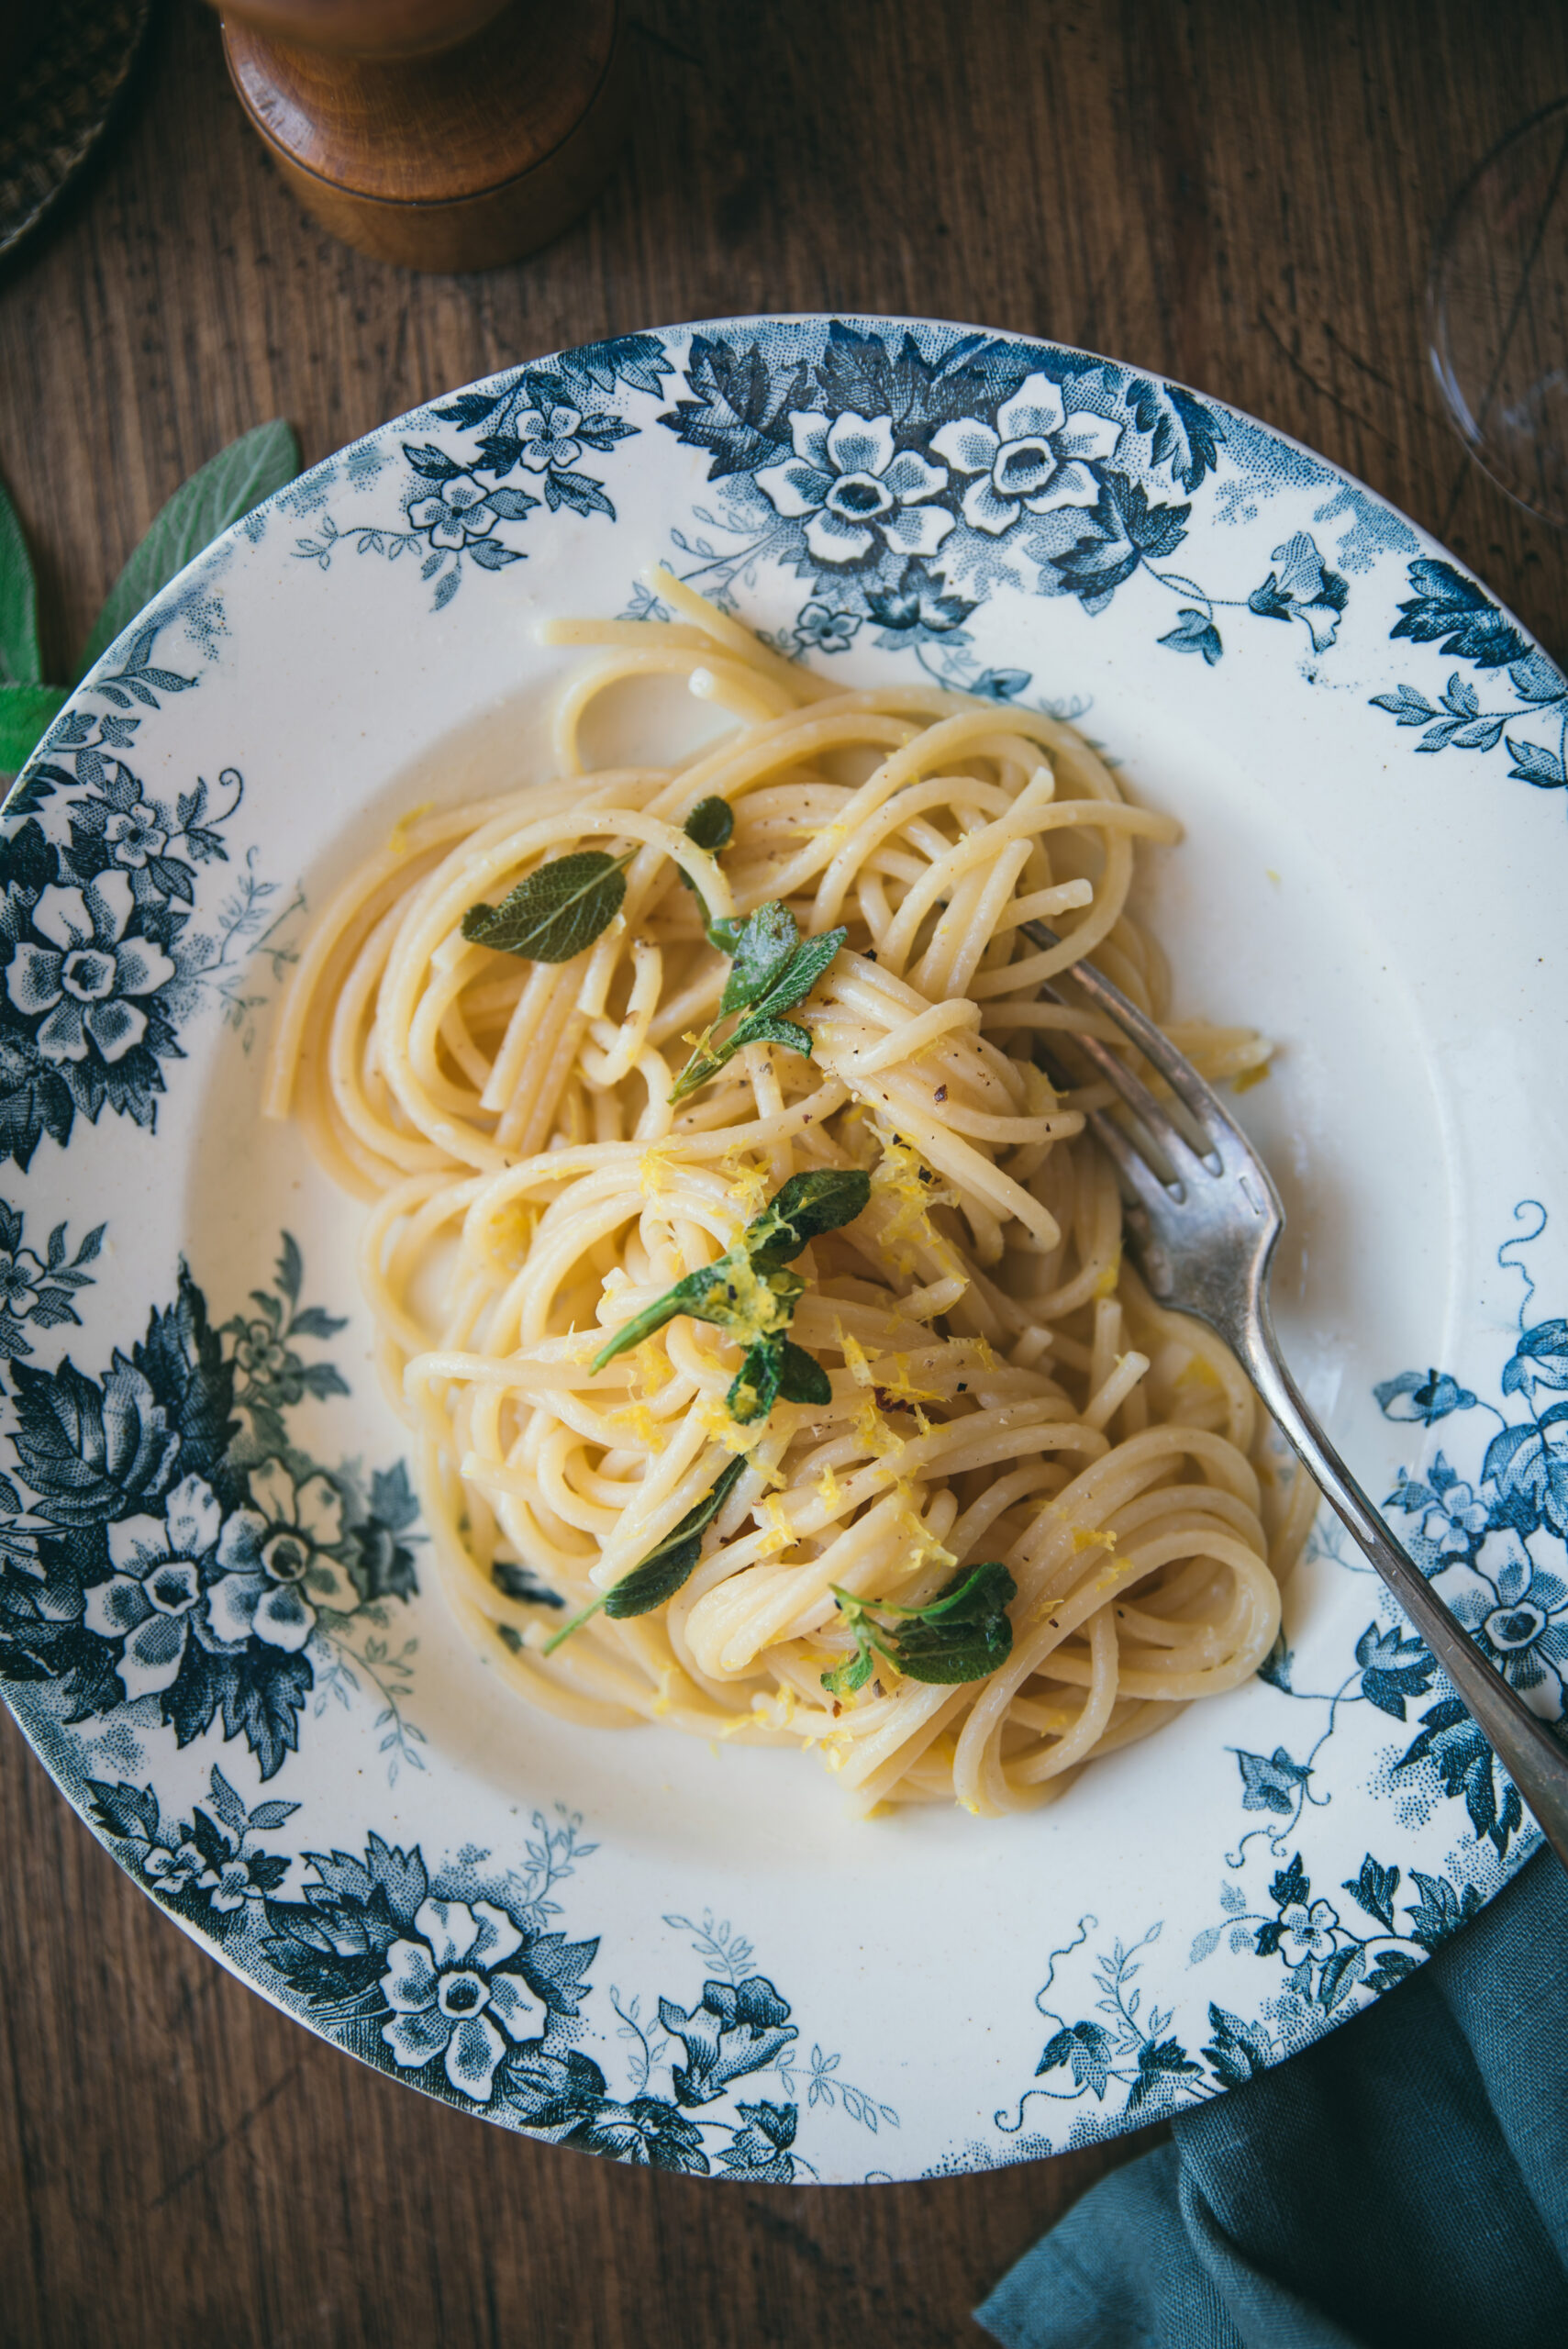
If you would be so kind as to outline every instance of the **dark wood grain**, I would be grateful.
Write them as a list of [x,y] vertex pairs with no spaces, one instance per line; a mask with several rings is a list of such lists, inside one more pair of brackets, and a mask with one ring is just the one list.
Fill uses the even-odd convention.
[[[1561,657],[1568,645],[1564,540],[1516,508],[1467,461],[1443,418],[1423,351],[1423,282],[1432,233],[1466,168],[1518,117],[1568,84],[1568,12],[1551,1],[1370,0],[1363,6],[1246,0],[810,0],[737,9],[730,0],[635,0],[635,136],[603,199],[560,243],[531,262],[481,278],[419,278],[346,251],[304,219],[245,128],[222,71],[216,20],[186,0],[166,16],[118,141],[49,239],[0,279],[0,458],[41,562],[49,653],[61,676],[127,553],[164,496],[222,442],[272,414],[291,417],[311,459],[444,387],[554,347],[663,320],[788,306],[928,312],[1086,343],[1221,394],[1329,453],[1450,540]],[[358,2343],[706,2349],[980,2342],[965,2312],[1008,2260],[1134,2141],[985,2177],[869,2189],[730,2189],[626,2170],[501,2135],[358,2068],[266,2008],[172,1929],[75,1823],[7,1724],[0,1740],[0,2341],[8,2349],[322,2349]]]

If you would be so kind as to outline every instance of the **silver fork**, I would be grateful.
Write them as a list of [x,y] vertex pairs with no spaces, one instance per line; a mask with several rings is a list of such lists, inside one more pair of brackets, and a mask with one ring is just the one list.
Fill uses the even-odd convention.
[[[1266,1167],[1195,1068],[1126,996],[1089,963],[1080,963],[1070,973],[1085,1003],[1112,1021],[1168,1084],[1206,1147],[1200,1154],[1162,1102],[1103,1041],[1075,1032],[1071,1041],[1115,1091],[1153,1147],[1152,1156],[1139,1149],[1120,1123],[1103,1111],[1090,1112],[1091,1124],[1119,1171],[1129,1200],[1126,1221],[1134,1261],[1160,1304],[1203,1319],[1225,1340],[1243,1365],[1278,1427],[1443,1669],[1564,1866],[1568,1868],[1568,1753],[1482,1653],[1415,1564],[1316,1421],[1281,1354],[1272,1321],[1268,1288],[1272,1257],[1284,1224],[1284,1209]],[[1060,942],[1043,923],[1025,922],[1024,933],[1042,947]],[[1043,991],[1062,1003],[1068,999],[1049,984]]]

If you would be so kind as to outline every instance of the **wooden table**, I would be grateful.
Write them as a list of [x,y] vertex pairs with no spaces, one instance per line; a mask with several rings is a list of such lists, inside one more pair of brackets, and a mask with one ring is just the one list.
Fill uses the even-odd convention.
[[[227,88],[212,16],[181,0],[162,18],[121,132],[50,234],[0,280],[0,461],[39,558],[51,674],[63,674],[123,557],[175,484],[224,441],[274,414],[293,419],[309,461],[444,388],[536,353],[662,320],[790,307],[925,312],[1087,344],[1220,394],[1327,452],[1447,540],[1562,657],[1568,646],[1568,571],[1562,537],[1513,507],[1465,457],[1443,417],[1424,352],[1423,285],[1431,234],[1469,164],[1516,121],[1568,86],[1568,13],[1551,0],[802,0],[766,8],[722,0],[632,0],[640,90],[632,148],[600,205],[549,252],[489,276],[418,277],[361,259],[318,232],[278,185]],[[979,2343],[966,2311],[1017,2253],[1140,2138],[992,2176],[872,2189],[725,2188],[563,2154],[484,2128],[359,2068],[264,2006],[170,1927],[81,1828],[0,1719],[0,2341],[8,2349],[314,2349],[314,2344],[595,2344],[595,2349],[829,2349],[838,2343]]]

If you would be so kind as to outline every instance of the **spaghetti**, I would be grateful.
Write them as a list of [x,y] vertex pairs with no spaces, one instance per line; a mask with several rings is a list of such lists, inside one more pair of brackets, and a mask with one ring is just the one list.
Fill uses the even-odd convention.
[[[1215,1335],[1156,1307],[1121,1254],[1121,1199],[1084,1115],[1109,1097],[1062,1074],[1076,1033],[1119,1041],[1058,985],[1085,955],[1157,1017],[1169,992],[1162,959],[1127,910],[1137,842],[1177,838],[1174,822],[1130,802],[1084,738],[1049,717],[916,685],[838,692],[661,573],[674,623],[556,623],[551,640],[598,648],[557,708],[554,781],[408,818],[327,911],[297,970],[272,1046],[266,1108],[297,1115],[332,1178],[371,1204],[359,1260],[387,1391],[412,1431],[420,1496],[456,1616],[487,1659],[532,1701],[580,1723],[665,1722],[700,1736],[818,1748],[858,1805],[949,1799],[992,1816],[1059,1795],[1081,1766],[1250,1676],[1276,1636],[1280,1584],[1311,1515],[1306,1479],[1278,1483],[1251,1387]],[[672,673],[731,718],[716,745],[677,766],[584,772],[579,732],[591,704],[614,684]],[[559,963],[483,943],[474,924],[527,907],[546,867],[619,899],[591,944]],[[762,1036],[719,1035],[760,916],[812,947],[810,994]],[[1262,1068],[1268,1051],[1246,1030],[1168,1026],[1211,1079]],[[773,1201],[827,1196],[800,1178],[834,1174],[848,1216],[781,1253]],[[964,1629],[984,1564],[992,1610],[974,1676],[922,1675]],[[736,1400],[752,1360],[784,1362],[794,1367],[751,1418]],[[618,1616],[638,1570],[662,1602]],[[615,1333],[654,1307],[652,1332],[617,1351]],[[1061,938],[1042,951],[1019,928],[1040,919]],[[672,1292],[720,1307],[663,1310]]]

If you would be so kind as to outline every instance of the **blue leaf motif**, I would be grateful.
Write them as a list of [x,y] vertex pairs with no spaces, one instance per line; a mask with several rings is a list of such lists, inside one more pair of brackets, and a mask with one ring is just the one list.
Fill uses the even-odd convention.
[[1151,437],[1151,462],[1156,466],[1169,462],[1173,479],[1187,492],[1195,489],[1218,462],[1218,446],[1227,437],[1219,417],[1181,385],[1139,379],[1129,384],[1126,395],[1137,429]]
[[1405,639],[1420,644],[1440,640],[1441,652],[1465,659],[1484,670],[1527,662],[1531,650],[1479,586],[1446,562],[1422,557],[1407,566],[1413,596],[1399,606],[1401,617],[1390,632],[1392,639]]
[[1506,745],[1513,763],[1509,770],[1510,779],[1519,779],[1543,790],[1564,787],[1565,773],[1562,760],[1554,752],[1530,741],[1507,737]]
[[1296,1763],[1284,1747],[1277,1747],[1271,1757],[1235,1749],[1244,1787],[1242,1808],[1248,1810],[1267,1810],[1289,1817],[1296,1808],[1296,1790],[1306,1785],[1312,1774],[1308,1766]]
[[1375,1623],[1370,1624],[1356,1643],[1355,1657],[1362,1668],[1361,1696],[1392,1718],[1404,1721],[1407,1702],[1428,1692],[1438,1667],[1418,1639],[1407,1636],[1399,1627],[1380,1633]]
[[1047,2044],[1036,2067],[1036,2078],[1062,2065],[1071,2065],[1074,2085],[1080,2089],[1088,2087],[1097,2099],[1103,2100],[1110,2069],[1112,2043],[1106,2031],[1092,2021],[1082,2021],[1060,2030]]
[[1195,607],[1183,607],[1178,611],[1178,627],[1158,639],[1160,643],[1181,652],[1201,654],[1206,665],[1213,666],[1221,659],[1223,647],[1218,629],[1204,612]]

